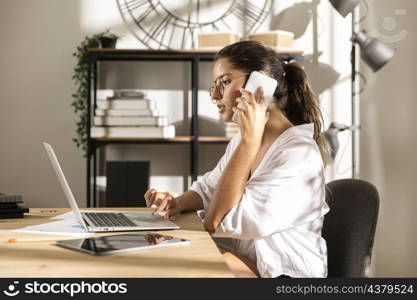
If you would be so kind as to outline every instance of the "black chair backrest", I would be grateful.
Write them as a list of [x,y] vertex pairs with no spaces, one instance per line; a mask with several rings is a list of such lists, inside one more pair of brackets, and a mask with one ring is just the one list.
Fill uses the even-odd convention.
[[325,215],[322,232],[322,236],[327,241],[328,255],[328,277],[340,277],[344,278],[355,277],[365,277],[365,271],[370,262],[371,254],[374,241],[379,205],[379,197],[376,188],[371,184],[365,181],[358,179],[343,179],[336,180],[327,184],[326,198],[330,207],[330,211]]

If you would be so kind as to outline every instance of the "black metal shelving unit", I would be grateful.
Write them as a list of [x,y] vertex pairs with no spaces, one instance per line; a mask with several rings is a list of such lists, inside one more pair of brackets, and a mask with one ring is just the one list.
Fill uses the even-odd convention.
[[[198,165],[198,147],[199,143],[213,144],[225,144],[230,140],[225,137],[200,137],[198,134],[198,99],[199,63],[202,61],[213,61],[216,52],[208,52],[188,50],[183,51],[179,50],[147,50],[125,49],[88,49],[88,90],[89,90],[87,102],[87,207],[97,207],[96,190],[97,160],[97,151],[100,147],[110,144],[190,144],[190,173],[193,182],[197,179]],[[167,139],[157,138],[91,138],[90,132],[92,121],[92,114],[96,105],[97,97],[97,64],[101,61],[182,61],[191,64],[191,82],[192,108],[190,132],[189,136],[171,138]],[[294,51],[290,53],[277,53],[278,56],[285,59],[294,59],[303,63],[302,51]]]

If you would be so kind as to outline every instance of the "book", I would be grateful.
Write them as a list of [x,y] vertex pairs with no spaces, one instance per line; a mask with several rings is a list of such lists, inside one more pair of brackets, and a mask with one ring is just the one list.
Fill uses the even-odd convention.
[[140,90],[134,89],[97,89],[96,94],[97,92],[97,99],[105,99],[124,98],[131,98],[142,99],[146,97],[146,93]]
[[155,109],[155,102],[145,99],[140,100],[138,99],[128,99],[130,100],[122,99],[116,99],[112,100],[97,100],[96,105],[97,103],[97,108],[102,109],[148,109],[152,110]]
[[150,109],[95,109],[95,114],[96,116],[105,117],[125,117],[123,116],[130,117],[134,117],[132,116],[141,117],[155,117],[159,115],[159,111],[158,110]]
[[1,194],[0,192],[0,203],[23,203],[23,196],[19,195],[11,195]]
[[0,214],[4,214],[25,213],[29,212],[29,208],[25,207],[9,208],[1,208],[0,206]]
[[168,126],[168,117],[94,117],[94,124],[97,126]]
[[140,90],[134,89],[116,89],[118,90],[114,90],[114,93],[113,97],[109,97],[109,99],[112,98],[137,98],[142,99],[145,97],[145,93]]
[[230,123],[226,123],[225,129],[225,133],[226,137],[231,138],[238,133],[239,133],[240,129],[239,125],[235,123],[229,122]]
[[147,100],[141,95],[120,95],[116,96],[110,96],[105,99],[107,100]]
[[155,126],[141,126],[119,127],[103,127],[95,126],[91,127],[91,137],[94,138],[106,137],[125,138],[170,138],[175,137],[175,126],[170,125],[168,126],[157,127]]
[[23,203],[0,203],[0,210],[3,209],[13,209],[22,208],[26,208]]
[[23,218],[24,216],[24,214],[22,213],[9,213],[11,214],[7,213],[8,214],[1,213],[0,215],[0,219],[15,218]]
[[12,208],[13,209],[18,208],[18,203],[1,203],[0,201],[0,209],[8,209]]

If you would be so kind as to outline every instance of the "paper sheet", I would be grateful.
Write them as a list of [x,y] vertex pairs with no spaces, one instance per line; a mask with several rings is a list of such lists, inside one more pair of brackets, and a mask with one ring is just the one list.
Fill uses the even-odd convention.
[[63,219],[53,222],[37,225],[29,226],[11,231],[29,233],[50,234],[54,235],[75,236],[87,236],[93,233],[89,233],[77,222],[71,218],[69,219]]

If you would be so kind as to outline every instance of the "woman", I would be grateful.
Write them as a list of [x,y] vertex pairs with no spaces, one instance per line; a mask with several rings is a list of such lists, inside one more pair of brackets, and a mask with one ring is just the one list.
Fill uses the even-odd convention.
[[[310,88],[304,70],[295,62],[286,63],[279,59],[274,51],[255,41],[242,41],[225,47],[217,53],[213,68],[214,86],[209,90],[224,122],[231,122],[234,113],[238,113],[240,133],[234,136],[216,167],[193,184],[190,189],[178,197],[151,189],[144,194],[148,205],[156,204],[155,214],[166,210],[166,219],[182,211],[199,211],[206,229],[214,237],[232,237],[232,251],[221,251],[234,275],[241,277],[327,277],[327,250],[325,241],[321,236],[323,218],[329,209],[325,201],[324,167],[326,160],[325,146],[321,133],[321,114],[317,100]],[[262,89],[258,89],[255,95],[243,89],[251,71],[259,71],[279,81],[272,101],[266,108]],[[244,104],[242,109],[236,107],[238,103]]]

